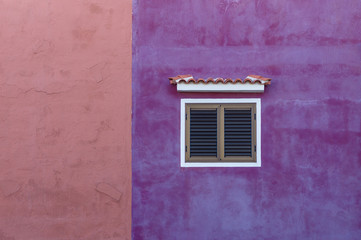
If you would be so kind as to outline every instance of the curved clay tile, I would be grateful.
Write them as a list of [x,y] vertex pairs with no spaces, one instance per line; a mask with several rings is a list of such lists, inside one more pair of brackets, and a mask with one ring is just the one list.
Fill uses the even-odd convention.
[[230,78],[228,78],[224,80],[224,83],[233,83],[233,80]]
[[234,84],[239,83],[243,84],[248,83],[253,84],[258,83],[262,85],[270,85],[271,81],[271,78],[267,78],[257,75],[248,75],[242,82],[242,79],[238,78],[237,77],[234,81],[230,78],[222,79],[224,78],[207,78],[206,80],[202,78],[197,79],[193,78],[193,76],[189,74],[185,75],[179,75],[176,77],[169,77],[170,84],[176,85],[178,83],[188,83],[192,82],[195,84],[202,82],[205,84],[212,83]]
[[255,80],[252,84],[258,83],[262,84],[263,82],[260,80]]
[[262,84],[265,85],[269,85],[271,81],[271,78],[267,78],[257,75],[250,75],[245,78],[252,82],[254,82],[258,81]]
[[251,84],[260,83],[261,84],[265,84],[265,83],[258,79],[252,80],[248,78],[247,77],[244,81],[244,83],[249,82]]
[[186,83],[186,79],[189,78],[193,78],[192,75],[186,74],[188,75],[179,75],[175,77],[169,77],[170,84],[176,85],[176,84],[182,80],[184,80]]
[[258,79],[262,81],[269,81],[272,79],[270,78],[266,78],[259,75],[247,75],[250,77]]
[[243,83],[244,83],[248,82],[252,84],[253,82],[251,79],[247,78],[245,79],[244,79]]
[[179,83],[182,82],[187,83],[187,81],[183,79],[178,80],[180,81],[174,83],[175,86],[178,82]]

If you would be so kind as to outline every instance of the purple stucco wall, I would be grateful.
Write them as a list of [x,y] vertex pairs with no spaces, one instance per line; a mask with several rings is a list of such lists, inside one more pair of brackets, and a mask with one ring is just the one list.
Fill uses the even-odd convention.
[[[134,240],[145,239],[197,240],[222,239],[326,239],[355,240],[361,237],[361,186],[361,33],[358,29],[361,24],[361,2],[357,0],[342,1],[336,0],[320,1],[210,0],[191,1],[187,0],[138,0],[133,2],[133,147],[133,213],[132,234]],[[179,146],[180,98],[224,98],[258,97],[262,99],[262,168],[180,168]],[[217,94],[177,93],[176,86],[170,86],[167,78],[180,74],[191,74],[196,77],[246,77],[249,73],[273,78],[272,83],[263,94]]]

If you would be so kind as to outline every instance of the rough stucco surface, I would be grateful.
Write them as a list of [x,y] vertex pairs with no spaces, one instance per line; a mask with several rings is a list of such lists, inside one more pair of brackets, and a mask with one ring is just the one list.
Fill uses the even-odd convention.
[[131,91],[131,0],[117,1],[113,0],[99,1],[37,1],[33,0],[21,1],[1,0],[0,5],[0,204],[0,240],[83,239],[130,239],[131,233]]
[[[198,1],[138,0],[133,2],[133,143],[132,147],[133,165],[133,214],[132,235],[134,240],[149,239],[209,240],[214,239],[277,239],[358,240],[361,235],[361,189],[360,185],[361,175],[361,32],[356,30],[361,24],[361,1],[301,1],[222,0]],[[229,98],[258,97],[262,99],[262,168],[180,168],[179,150],[180,98]],[[175,86],[169,85],[168,78],[180,74],[191,74],[196,77],[244,77],[251,73],[273,78],[272,84],[268,86],[264,94],[213,94],[177,93]]]

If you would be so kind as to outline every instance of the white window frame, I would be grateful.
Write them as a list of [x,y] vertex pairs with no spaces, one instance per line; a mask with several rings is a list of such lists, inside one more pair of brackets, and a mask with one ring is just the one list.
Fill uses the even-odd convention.
[[[191,99],[181,99],[181,103],[180,130],[180,159],[181,159],[180,163],[181,167],[261,167],[261,98],[244,98],[236,99],[232,98],[226,99],[211,99],[193,98]],[[185,121],[185,106],[189,103],[212,103],[216,104],[218,103],[222,104],[227,103],[256,103],[256,133],[257,137],[256,142],[256,162],[185,162],[185,128],[186,130]]]

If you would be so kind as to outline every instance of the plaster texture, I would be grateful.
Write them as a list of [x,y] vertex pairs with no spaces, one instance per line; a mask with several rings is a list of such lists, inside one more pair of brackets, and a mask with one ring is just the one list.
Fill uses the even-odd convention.
[[21,0],[17,1],[1,0],[0,5],[0,235],[0,240],[99,239],[131,239],[131,0],[118,1],[112,0],[49,1]]
[[[343,1],[334,0],[322,1],[202,0],[198,1],[134,0],[133,5],[133,94],[132,167],[133,171],[132,230],[132,239],[209,240],[215,239],[270,240],[276,239],[359,240],[361,235],[361,183],[361,32],[356,30],[361,24],[361,2],[357,0]],[[260,97],[262,101],[262,168],[180,168],[180,98],[247,98]],[[206,93],[178,93],[175,86],[169,84],[168,78],[181,74],[190,74],[197,78],[215,77],[236,78],[254,74],[272,78],[272,84],[266,87],[264,94]]]

